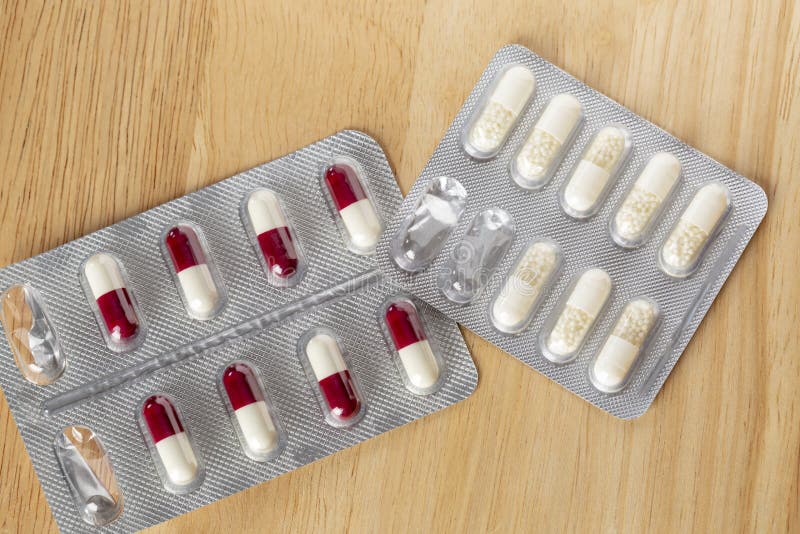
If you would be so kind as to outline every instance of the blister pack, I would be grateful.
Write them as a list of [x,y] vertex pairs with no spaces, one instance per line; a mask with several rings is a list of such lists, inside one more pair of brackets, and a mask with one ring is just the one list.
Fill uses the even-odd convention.
[[137,531],[223,498],[453,404],[469,396],[477,384],[477,372],[456,324],[381,276],[373,252],[387,216],[397,211],[402,198],[383,151],[373,139],[357,131],[343,131],[291,154],[165,204],[0,271],[0,286],[4,291],[0,316],[7,342],[0,343],[0,383],[61,531]]
[[495,55],[423,170],[378,245],[378,262],[386,275],[454,320],[593,404],[620,418],[637,418],[649,407],[766,213],[767,201],[764,191],[755,184],[685,144],[521,46],[508,45]]

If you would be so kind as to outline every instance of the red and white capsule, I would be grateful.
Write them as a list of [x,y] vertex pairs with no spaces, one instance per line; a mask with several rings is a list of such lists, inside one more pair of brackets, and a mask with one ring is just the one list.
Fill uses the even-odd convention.
[[180,415],[171,399],[164,394],[156,394],[147,398],[142,405],[140,422],[143,432],[149,437],[148,442],[152,457],[166,489],[178,493],[184,493],[196,488],[202,482],[203,472],[202,467]]
[[128,288],[127,278],[121,268],[117,259],[106,253],[97,253],[89,258],[83,265],[83,278],[88,300],[95,302],[93,307],[108,347],[118,352],[135,348],[142,337],[142,320],[134,299]]
[[404,297],[392,301],[386,306],[384,316],[384,324],[395,349],[402,372],[408,389],[415,393],[425,394],[432,393],[440,383],[441,369],[440,363],[429,342],[419,313],[415,305]]
[[245,453],[251,458],[257,461],[265,461],[272,458],[279,452],[281,437],[276,418],[266,398],[262,384],[254,368],[245,362],[233,362],[224,369],[221,381],[223,394],[227,401],[226,405],[232,414],[232,421],[235,427]]
[[374,203],[368,195],[360,166],[352,159],[344,157],[337,157],[324,170],[323,182],[341,223],[345,240],[349,248],[357,254],[373,254],[383,228],[383,224]]
[[314,331],[305,344],[304,353],[317,384],[321,397],[326,419],[332,426],[349,426],[356,423],[363,414],[363,405],[359,391],[354,379],[344,359],[338,343],[334,336],[325,331]]
[[182,296],[186,310],[192,317],[203,320],[211,318],[218,313],[224,302],[223,292],[213,272],[209,256],[197,231],[189,224],[179,224],[169,229],[164,236],[164,247],[167,252],[167,257],[175,275],[176,283]]
[[279,287],[289,287],[298,283],[303,276],[305,263],[302,250],[276,193],[267,189],[258,189],[247,196],[243,216],[252,236],[256,250],[272,284]]

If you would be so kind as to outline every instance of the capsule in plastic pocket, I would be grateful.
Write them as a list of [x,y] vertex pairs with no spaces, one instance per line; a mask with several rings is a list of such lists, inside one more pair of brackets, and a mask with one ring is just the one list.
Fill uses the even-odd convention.
[[226,293],[220,277],[212,261],[199,229],[188,223],[180,223],[168,229],[162,239],[164,254],[188,315],[200,320],[210,319],[220,312],[225,303]]
[[274,191],[267,189],[257,189],[248,195],[243,203],[242,214],[243,221],[257,255],[267,275],[269,283],[276,287],[291,287],[298,284],[303,278],[306,266],[303,250],[288,216],[282,205],[280,198]]
[[109,349],[116,352],[122,352],[132,350],[139,346],[143,340],[145,332],[143,318],[129,285],[128,278],[120,262],[109,253],[97,253],[86,260],[81,269],[82,275],[81,279],[85,294],[95,315],[102,334]]
[[220,381],[220,392],[245,454],[255,461],[267,461],[279,455],[285,443],[285,437],[274,409],[265,391],[263,384],[255,367],[245,361],[234,361],[224,368]]
[[339,341],[332,331],[325,329],[312,329],[300,338],[298,352],[310,383],[320,404],[325,420],[333,427],[348,427],[357,423],[364,416],[365,408],[357,382],[345,358]]
[[338,156],[330,161],[323,171],[322,183],[330,205],[347,247],[356,254],[367,255],[373,254],[383,229],[383,222],[374,201],[370,195],[361,166],[350,157]]
[[425,395],[435,392],[441,385],[443,363],[430,340],[418,308],[410,298],[403,296],[395,296],[387,300],[382,307],[383,316],[381,322],[386,340],[394,350],[395,361],[406,386],[412,393]]
[[194,446],[193,441],[175,404],[169,396],[162,394],[156,394],[147,398],[142,404],[139,416],[139,423],[158,473],[164,486],[168,491],[179,494],[190,492],[200,486],[205,474],[201,459]]
[[541,114],[524,144],[520,148],[511,160],[511,175],[516,184],[525,189],[538,190],[544,187],[551,179],[572,142],[583,120],[583,109],[579,99],[567,93],[554,96]]
[[466,124],[461,136],[463,148],[472,157],[479,160],[487,160],[495,157],[502,148],[535,93],[536,81],[533,72],[525,66],[517,64],[506,67],[497,74],[480,99]]

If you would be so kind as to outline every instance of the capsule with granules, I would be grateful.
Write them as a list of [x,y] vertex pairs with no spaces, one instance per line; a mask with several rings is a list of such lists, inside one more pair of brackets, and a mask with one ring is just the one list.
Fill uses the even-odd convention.
[[611,277],[604,270],[597,268],[591,268],[578,275],[568,291],[566,300],[557,308],[558,312],[556,320],[549,329],[545,329],[543,336],[543,354],[550,361],[561,364],[569,362],[576,357],[609,299],[612,287]]
[[679,180],[681,172],[681,165],[675,156],[664,151],[653,156],[644,167],[612,219],[611,224],[611,235],[615,242],[623,247],[633,248],[642,244],[650,234],[655,223],[662,212]]
[[526,328],[546,291],[555,278],[562,263],[562,254],[558,245],[550,241],[536,241],[528,246],[523,252],[490,305],[490,321],[500,332],[512,334],[518,333]]
[[475,159],[486,160],[493,158],[501,149],[534,94],[536,83],[534,75],[531,70],[522,65],[511,65],[497,74],[476,107],[462,132],[462,144],[465,151]]
[[710,243],[730,210],[731,203],[729,189],[722,182],[714,181],[699,188],[683,212],[660,250],[659,257],[659,266],[669,275],[678,278],[687,277],[695,271]]
[[580,160],[572,172],[561,191],[561,205],[566,213],[575,219],[586,219],[597,213],[615,180],[626,161],[632,146],[631,135],[625,127],[618,125],[608,125],[599,130],[588,144]]
[[583,119],[583,109],[579,99],[569,94],[559,94],[552,98],[538,119],[526,141],[511,160],[511,174],[514,181],[522,188],[532,190],[541,189],[549,182],[570,145]]
[[620,391],[626,386],[632,375],[633,370],[639,358],[650,339],[659,319],[659,310],[657,304],[648,298],[643,297],[634,299],[627,303],[602,347],[590,365],[590,379],[593,385],[600,391],[606,393],[614,393]]

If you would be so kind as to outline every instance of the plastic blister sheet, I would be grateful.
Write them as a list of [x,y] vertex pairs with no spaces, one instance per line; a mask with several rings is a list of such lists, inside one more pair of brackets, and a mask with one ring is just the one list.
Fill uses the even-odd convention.
[[[684,143],[521,46],[511,44],[498,51],[462,107],[385,232],[377,250],[380,267],[391,278],[451,318],[593,404],[622,419],[642,416],[654,399],[763,218],[767,208],[766,194],[759,186]],[[517,226],[513,244],[481,294],[466,306],[448,301],[437,286],[436,278],[477,213],[492,207],[508,211]],[[413,274],[398,269],[390,256],[390,241],[432,179],[445,176],[458,180],[467,191],[466,209],[437,258],[426,270]],[[498,71],[510,64],[523,64],[532,70],[538,82],[535,96],[499,154],[489,161],[477,161],[464,152],[460,138],[463,125]],[[535,238],[553,239],[563,250],[564,267],[523,334],[505,335],[491,326],[487,309],[521,250]],[[611,300],[575,360],[563,366],[544,359],[539,344],[539,333],[575,274],[593,266],[606,270],[614,282]],[[513,182],[509,170],[510,162],[550,98],[563,92],[576,96],[584,106],[585,120],[551,181],[539,191],[524,191]],[[718,236],[713,240],[698,270],[683,281],[671,277],[659,269],[656,260],[658,250],[698,186],[715,179],[730,188],[733,209]],[[591,386],[587,368],[625,303],[636,296],[648,296],[658,303],[664,315],[660,326],[627,387],[616,395],[603,394]],[[611,122],[625,126],[631,133],[633,145],[630,157],[596,215],[584,221],[569,218],[560,205],[559,192],[595,132]],[[647,160],[661,150],[674,154],[682,164],[683,178],[649,239],[639,248],[626,250],[613,243],[608,222]]]
[[[25,381],[16,367],[8,343],[0,342],[0,382],[55,517],[64,533],[92,530],[78,515],[53,450],[54,439],[65,425],[87,425],[104,440],[126,502],[121,517],[101,531],[126,532],[141,529],[210,503],[443,408],[469,396],[477,382],[477,372],[456,324],[426,305],[420,306],[447,363],[447,381],[435,395],[417,396],[406,390],[375,316],[385,297],[401,289],[381,278],[374,257],[357,256],[347,250],[321,192],[319,176],[325,161],[338,154],[352,157],[364,168],[371,193],[384,219],[397,210],[402,198],[384,154],[375,140],[357,131],[343,131],[291,154],[242,173],[0,271],[0,289],[26,282],[41,292],[67,358],[67,369],[57,382],[44,388]],[[366,417],[351,429],[336,429],[325,423],[295,352],[301,333],[312,327],[327,327],[337,332],[344,341],[368,405]],[[215,383],[224,364],[243,358],[258,367],[289,439],[285,451],[273,461],[257,463],[244,456]],[[142,398],[156,392],[168,393],[177,401],[205,463],[206,477],[200,488],[187,495],[172,495],[163,488],[135,420]],[[119,355],[107,349],[80,285],[79,267],[86,257],[99,250],[112,251],[123,263],[149,328],[141,348]],[[164,228],[177,221],[190,221],[202,228],[211,253],[228,290],[228,304],[215,318],[201,322],[188,317],[158,245]],[[293,288],[271,287],[241,222],[239,207],[247,192],[265,186],[279,193],[305,251],[308,267],[305,278]],[[44,414],[43,405],[74,395],[79,399]],[[120,378],[112,388],[87,388],[109,376]]]

